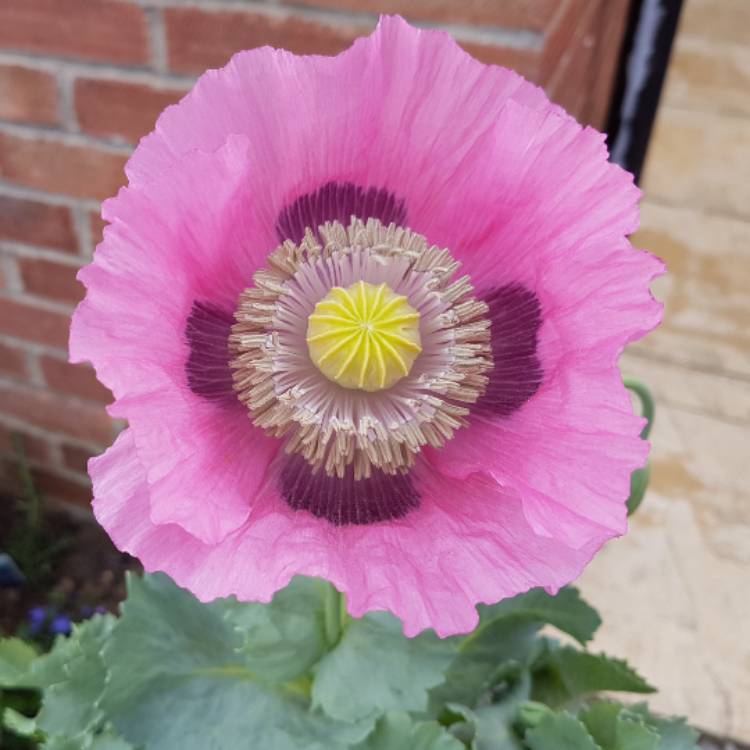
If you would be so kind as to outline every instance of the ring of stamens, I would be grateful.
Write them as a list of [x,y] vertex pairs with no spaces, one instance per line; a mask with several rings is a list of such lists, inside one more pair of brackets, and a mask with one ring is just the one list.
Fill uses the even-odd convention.
[[[370,476],[374,467],[391,474],[408,470],[423,445],[442,447],[465,422],[468,406],[483,394],[492,364],[486,303],[475,299],[468,277],[453,278],[459,265],[447,250],[429,245],[424,237],[401,227],[353,218],[348,228],[337,222],[323,224],[316,235],[309,228],[300,245],[287,240],[269,256],[268,266],[255,273],[252,286],[241,294],[230,341],[235,389],[254,423],[270,434],[286,438],[285,450],[301,454],[315,469],[340,478],[352,466],[355,479]],[[407,373],[382,378],[375,367],[361,385],[348,379],[360,376],[343,368],[344,383],[330,377],[317,364],[307,336],[317,308],[335,288],[347,289],[362,281],[368,293],[383,285],[418,315],[413,343],[420,348],[409,364]]]

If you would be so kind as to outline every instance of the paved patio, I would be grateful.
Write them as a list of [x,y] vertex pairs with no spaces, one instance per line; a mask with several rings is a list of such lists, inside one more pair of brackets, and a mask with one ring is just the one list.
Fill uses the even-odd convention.
[[609,545],[580,581],[585,594],[602,612],[605,623],[595,647],[625,656],[661,690],[652,703],[659,710],[688,715],[693,723],[713,733],[750,742],[750,0],[687,0],[643,181],[642,225],[634,244],[647,248],[667,261],[670,274],[653,285],[655,293],[666,302],[665,324],[645,341],[631,348],[623,359],[623,372],[650,383],[658,402],[657,421],[653,436],[653,477],[650,492],[632,522],[630,535]]

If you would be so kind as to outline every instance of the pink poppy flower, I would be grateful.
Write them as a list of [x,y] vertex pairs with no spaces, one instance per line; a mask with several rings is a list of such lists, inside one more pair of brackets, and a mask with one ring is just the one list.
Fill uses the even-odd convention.
[[605,541],[624,532],[630,473],[645,463],[648,450],[616,365],[624,346],[658,325],[662,309],[649,293],[649,281],[663,270],[660,261],[631,247],[625,236],[637,229],[639,192],[628,174],[608,162],[603,134],[580,126],[516,73],[472,60],[444,32],[415,30],[399,18],[387,17],[371,35],[336,57],[300,57],[270,47],[239,53],[221,70],[207,72],[179,104],[167,109],[127,164],[129,185],[102,207],[108,226],[93,263],[79,273],[88,293],[75,314],[71,336],[72,361],[90,361],[117,399],[109,411],[130,424],[111,448],[90,463],[97,517],[119,547],[140,558],[147,570],[163,570],[203,600],[235,594],[241,600],[267,601],[296,574],[324,577],[345,593],[352,616],[385,608],[403,619],[408,636],[430,626],[443,636],[471,630],[477,622],[476,602],[494,602],[541,585],[552,593],[575,578]]

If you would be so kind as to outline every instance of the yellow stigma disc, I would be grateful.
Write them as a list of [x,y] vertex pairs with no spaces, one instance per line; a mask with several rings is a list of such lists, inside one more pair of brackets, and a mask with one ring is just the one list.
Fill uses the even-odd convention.
[[326,377],[346,388],[376,391],[390,387],[409,373],[416,358],[421,351],[419,328],[420,314],[410,306],[406,297],[396,294],[385,282],[377,286],[364,281],[359,281],[347,288],[335,287],[318,303],[309,318],[306,338],[311,359]]

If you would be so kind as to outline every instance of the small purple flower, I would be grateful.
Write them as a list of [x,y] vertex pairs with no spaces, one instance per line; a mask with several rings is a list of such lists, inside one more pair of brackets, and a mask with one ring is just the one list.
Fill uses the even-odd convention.
[[56,615],[53,619],[49,627],[50,632],[54,635],[69,635],[71,631],[71,621],[66,615]]
[[38,635],[42,630],[48,617],[48,608],[41,606],[37,606],[29,610],[28,614],[29,630],[32,635]]
[[83,620],[89,619],[96,615],[103,615],[108,613],[107,608],[102,605],[97,605],[95,608],[90,605],[83,605],[80,611],[82,621]]

